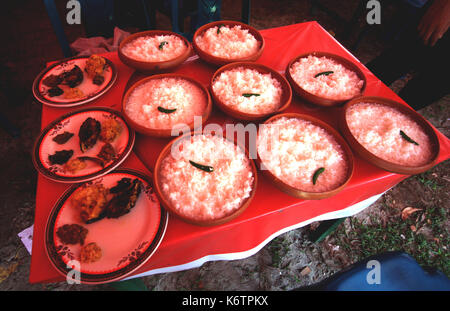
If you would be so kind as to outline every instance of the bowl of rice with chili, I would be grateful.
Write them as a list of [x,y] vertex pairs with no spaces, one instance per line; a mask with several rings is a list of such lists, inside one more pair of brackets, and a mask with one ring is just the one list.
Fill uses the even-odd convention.
[[286,76],[292,87],[295,93],[307,101],[322,106],[334,106],[339,105],[363,94],[366,84],[366,79],[363,73],[354,63],[347,59],[338,55],[324,52],[311,52],[296,57],[290,61],[286,69]]
[[192,44],[195,51],[201,59],[212,64],[221,66],[232,62],[245,61],[255,61],[260,57],[264,49],[265,43],[264,39],[259,31],[249,25],[235,21],[217,21],[201,26],[194,34]]
[[128,124],[137,131],[142,134],[150,136],[165,137],[177,136],[182,132],[193,129],[197,118],[199,119],[200,124],[204,124],[210,116],[212,108],[212,102],[208,91],[201,83],[186,75],[174,74],[162,74],[150,76],[138,81],[128,89],[123,98],[122,105],[124,116]]
[[218,135],[199,133],[193,133],[178,137],[166,146],[160,154],[155,166],[154,177],[155,192],[163,204],[170,212],[188,223],[203,226],[219,225],[232,220],[241,214],[249,205],[255,193],[257,182],[257,172],[254,162],[249,158],[247,150],[236,143]]
[[176,67],[182,63],[188,58],[192,51],[191,43],[181,35],[170,31],[155,30],[151,30],[133,34],[124,39],[120,44],[118,50],[118,56],[123,63],[142,72],[147,72],[164,70],[168,70]]
[[264,65],[251,62],[236,62],[224,66],[218,69],[213,76],[211,80],[211,94],[215,104],[224,112],[238,119],[251,121],[263,119],[269,116],[284,110],[290,105],[292,97],[292,91],[290,86],[286,79],[276,71]]
[[440,146],[436,133],[425,119],[415,111],[407,106],[395,101],[386,98],[376,97],[359,97],[344,105],[339,119],[341,131],[353,150],[366,160],[376,166],[388,171],[400,174],[418,174],[429,170],[435,163],[439,154]]
[[348,183],[353,173],[353,154],[345,141],[336,130],[322,121],[311,116],[294,113],[282,113],[270,118],[260,126],[257,138],[257,145],[258,163],[263,174],[280,190],[290,195],[304,199],[321,199],[333,196],[342,190]]

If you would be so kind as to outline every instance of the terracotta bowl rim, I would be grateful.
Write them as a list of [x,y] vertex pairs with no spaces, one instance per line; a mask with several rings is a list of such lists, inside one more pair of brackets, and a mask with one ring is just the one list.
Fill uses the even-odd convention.
[[[353,175],[354,171],[354,157],[351,149],[344,138],[340,134],[337,130],[327,123],[319,119],[306,114],[296,113],[281,113],[273,116],[265,121],[263,124],[267,124],[277,119],[284,117],[293,118],[297,118],[308,121],[322,128],[332,135],[343,150],[346,155],[346,161],[348,166],[346,180],[337,187],[331,190],[320,192],[309,192],[290,186],[276,176],[268,169],[262,171],[278,189],[292,196],[309,200],[315,200],[324,199],[335,195],[343,190],[347,186]],[[258,165],[262,165],[263,162],[260,157],[258,149],[257,148]]]
[[[411,108],[401,103],[387,98],[376,96],[360,96],[348,102],[342,107],[339,119],[340,129],[352,149],[367,161],[376,166],[384,170],[394,173],[412,175],[421,173],[426,171],[435,165],[440,153],[440,143],[435,131],[425,118]],[[430,139],[432,144],[434,153],[431,159],[426,164],[418,166],[409,166],[398,164],[382,159],[371,152],[361,145],[351,132],[346,120],[346,111],[352,106],[362,102],[375,103],[392,107],[406,114],[421,126]]]
[[159,177],[162,160],[166,157],[173,144],[180,140],[187,138],[188,136],[203,135],[202,131],[192,131],[190,132],[178,137],[169,142],[160,153],[155,164],[153,178],[155,192],[161,203],[171,214],[190,224],[201,226],[217,226],[228,222],[234,219],[247,209],[254,197],[257,188],[258,180],[257,168],[253,160],[248,156],[250,155],[246,147],[236,141],[232,141],[223,136],[223,138],[231,142],[245,152],[246,156],[250,163],[254,179],[250,196],[242,203],[240,207],[230,214],[217,219],[207,220],[196,220],[185,216],[184,214],[180,213],[175,209],[172,206],[162,193],[160,186]]
[[[300,54],[290,60],[286,68],[285,73],[286,76],[296,94],[310,102],[322,106],[328,107],[341,105],[346,102],[354,98],[361,96],[365,92],[367,84],[367,79],[364,73],[353,61],[346,57],[332,53],[323,51],[312,51]],[[355,96],[343,99],[332,99],[324,97],[318,96],[303,89],[293,78],[290,72],[290,69],[294,63],[295,63],[300,59],[311,55],[319,56],[324,56],[332,59],[338,62],[343,65],[347,68],[355,72],[362,81],[363,79],[363,85],[360,94]]]
[[[232,62],[234,63],[227,64],[217,69],[213,75],[210,82],[210,92],[214,103],[227,114],[237,119],[252,121],[260,120],[281,112],[287,109],[290,105],[292,101],[292,90],[290,84],[284,76],[272,68],[262,64],[251,62]],[[262,113],[256,114],[243,112],[239,110],[230,107],[220,100],[213,90],[212,86],[216,78],[222,73],[228,70],[230,70],[237,67],[244,67],[257,70],[258,72],[269,73],[278,81],[280,82],[283,93],[282,96],[283,101],[277,110],[267,113]]]
[[[119,58],[127,65],[136,69],[141,70],[152,70],[146,68],[153,66],[161,66],[166,65],[170,63],[174,63],[173,65],[166,68],[167,69],[174,67],[183,62],[188,58],[192,50],[192,46],[188,39],[183,36],[175,32],[167,30],[148,30],[144,31],[138,32],[131,34],[121,41],[117,50]],[[160,61],[146,61],[140,60],[130,57],[126,55],[122,52],[123,47],[128,43],[140,37],[145,36],[159,35],[160,34],[169,35],[173,35],[178,37],[183,40],[187,48],[185,52],[178,56],[168,60]]]
[[[209,23],[202,26],[196,30],[193,36],[192,43],[193,48],[200,58],[209,63],[216,65],[223,65],[235,62],[254,61],[259,58],[264,50],[265,46],[265,39],[257,29],[247,24],[243,23],[239,21],[227,20],[221,20]],[[195,39],[205,31],[210,28],[220,24],[231,25],[239,25],[243,28],[248,29],[249,31],[255,38],[260,44],[258,51],[251,55],[243,57],[231,59],[212,55],[207,52],[203,50],[198,46]]]
[[[165,73],[163,74],[159,74],[148,76],[135,82],[125,91],[123,96],[121,105],[122,113],[128,124],[136,131],[142,134],[147,136],[158,137],[174,137],[172,134],[172,128],[162,128],[164,129],[146,127],[138,123],[129,116],[128,115],[125,108],[127,104],[128,98],[133,91],[140,85],[154,79],[171,78],[177,78],[184,79],[193,83],[201,89],[205,95],[207,100],[206,107],[203,114],[201,115],[202,119],[202,126],[206,123],[210,116],[212,111],[212,100],[210,95],[208,89],[195,79],[191,77],[184,74],[174,73]],[[189,131],[193,130],[195,124],[193,120],[191,123],[187,124],[189,127]],[[184,127],[180,127],[179,132],[187,130]]]

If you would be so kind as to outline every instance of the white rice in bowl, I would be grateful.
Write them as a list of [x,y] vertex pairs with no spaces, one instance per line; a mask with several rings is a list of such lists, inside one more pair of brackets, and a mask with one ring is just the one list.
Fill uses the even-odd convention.
[[[252,166],[244,151],[231,142],[220,136],[199,134],[191,136],[187,139],[181,139],[177,149],[181,150],[179,157],[170,153],[162,160],[160,168],[160,187],[163,194],[174,208],[181,214],[191,219],[204,221],[220,219],[232,213],[241,207],[245,200],[250,197],[254,181]],[[202,165],[206,165],[213,168],[213,172],[207,172],[193,165],[190,161]]]
[[[330,133],[321,127],[308,121],[293,117],[281,117],[261,126],[258,134],[257,145],[258,154],[264,167],[261,169],[267,169],[275,176],[289,186],[307,192],[324,192],[333,190],[342,185],[348,177],[348,166],[347,157],[341,146]],[[317,175],[316,183],[313,182],[314,176],[320,168],[324,168],[323,172]]]
[[308,92],[317,96],[333,100],[344,100],[349,99],[361,94],[361,90],[365,82],[353,71],[334,60],[325,56],[321,57],[310,55],[301,58],[293,64],[289,69],[292,78],[299,86]]
[[202,89],[191,81],[182,78],[174,77],[164,77],[150,80],[136,87],[130,94],[125,105],[124,109],[127,116],[143,127],[153,129],[170,129],[182,124],[189,124],[193,122],[195,116],[202,116],[207,106],[207,98]]
[[212,89],[214,93],[221,102],[233,109],[243,112],[253,114],[262,114],[274,112],[279,108],[281,104],[282,90],[280,82],[269,73],[264,74],[254,69],[239,67],[222,72],[212,83]]
[[209,28],[200,35],[196,37],[196,45],[202,50],[214,56],[229,59],[236,59],[246,57],[256,53],[260,47],[260,44],[254,36],[248,30],[243,28],[239,25],[233,26],[220,25]]
[[122,49],[123,54],[135,60],[146,62],[159,62],[174,59],[182,54],[186,51],[187,47],[184,41],[180,38],[174,35],[157,35],[155,36],[141,36],[124,45]]
[[[392,107],[380,104],[372,103],[358,103],[350,107],[346,113],[346,118],[347,124],[352,134],[361,145],[376,156],[389,162],[407,166],[419,166],[424,165],[430,161],[433,154],[431,140],[421,127],[412,119],[398,110]],[[408,141],[400,132],[401,131],[418,144],[416,144]]]

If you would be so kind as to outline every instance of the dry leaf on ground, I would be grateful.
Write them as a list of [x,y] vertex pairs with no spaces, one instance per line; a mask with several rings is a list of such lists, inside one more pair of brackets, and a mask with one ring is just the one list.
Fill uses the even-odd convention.
[[1,283],[5,280],[15,271],[18,266],[18,262],[16,262],[9,265],[9,266],[5,268],[0,266],[0,283]]
[[301,275],[304,276],[308,275],[311,271],[312,270],[308,267],[306,267],[301,271]]
[[419,208],[407,207],[406,208],[402,210],[401,215],[402,220],[406,220],[407,219],[414,213],[421,210],[423,210]]

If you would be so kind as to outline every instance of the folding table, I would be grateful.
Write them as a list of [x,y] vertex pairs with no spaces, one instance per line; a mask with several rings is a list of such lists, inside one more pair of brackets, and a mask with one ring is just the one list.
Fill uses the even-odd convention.
[[[238,218],[219,226],[203,227],[188,224],[174,217],[170,217],[165,236],[155,254],[140,268],[132,274],[130,278],[193,268],[212,260],[229,260],[240,259],[253,255],[278,235],[306,225],[314,221],[346,217],[353,215],[368,207],[385,192],[409,176],[391,173],[375,167],[355,154],[355,168],[353,177],[345,189],[333,197],[321,200],[303,200],[287,195],[277,189],[259,173],[258,185],[254,199],[250,205]],[[359,66],[367,77],[367,86],[364,95],[384,97],[402,102],[398,96],[371,73],[349,52],[316,22],[308,22],[260,31],[267,42],[264,52],[257,62],[268,66],[284,74],[288,62],[297,55],[311,51],[324,51],[340,55],[349,59]],[[38,174],[35,218],[30,275],[30,282],[56,282],[66,280],[52,266],[45,252],[44,234],[47,218],[59,196],[71,185],[54,182]],[[171,140],[143,136],[138,134],[133,152],[121,166],[140,170],[150,176],[160,151]],[[142,76],[119,61],[116,51],[102,55],[117,65],[118,75],[116,83],[106,94],[86,106],[108,106],[121,111],[121,100],[125,90]],[[210,85],[210,80],[216,68],[205,63],[194,54],[184,64],[172,71],[193,77],[206,86]],[[287,112],[297,112],[312,115],[337,128],[337,118],[338,108],[329,108],[314,106],[304,102],[295,95],[293,101]],[[42,128],[56,118],[76,108],[56,108],[43,106],[41,124]],[[450,140],[436,130],[441,147],[438,163],[447,160],[450,154]],[[225,115],[214,107],[209,123],[216,123],[220,125],[240,122]]]

